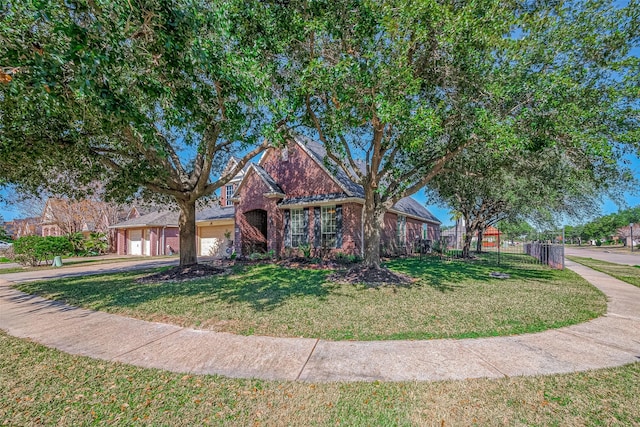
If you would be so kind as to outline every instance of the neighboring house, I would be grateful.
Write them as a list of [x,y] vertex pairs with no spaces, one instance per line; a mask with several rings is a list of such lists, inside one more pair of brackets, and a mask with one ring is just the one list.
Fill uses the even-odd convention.
[[464,223],[464,219],[457,219],[456,224],[452,227],[441,231],[441,236],[445,242],[446,247],[452,249],[462,249],[464,240],[465,232],[466,228]]
[[58,198],[49,198],[46,203],[41,218],[41,236],[59,236],[76,233],[81,233],[87,238],[91,232],[106,232],[109,224],[109,220],[108,215],[109,205],[104,202],[88,200],[87,199],[76,201]]
[[112,225],[130,219],[139,217],[142,211],[138,206],[124,207],[106,202],[86,199],[77,201],[59,198],[49,198],[46,203],[41,218],[41,236],[59,236],[81,232],[86,239],[92,233],[103,233],[107,235],[110,251],[116,251],[116,235],[108,228]]
[[[326,152],[322,144],[301,136],[296,136],[286,147],[268,149],[257,164],[250,164],[234,195],[235,209],[235,251],[243,255],[272,250],[280,256],[306,245],[323,252],[341,252],[361,255],[364,247],[362,215],[364,200],[363,188],[349,179],[344,172],[331,163],[325,164]],[[408,197],[399,201],[384,215],[384,227],[381,233],[381,248],[384,254],[391,254],[411,249],[413,243],[420,238],[436,240],[440,237],[440,221],[413,198]]]
[[[179,252],[179,230],[178,223],[179,211],[156,211],[117,224],[111,227],[117,234],[117,253],[121,255],[142,255],[146,256],[169,255]],[[215,205],[198,211],[196,217],[197,251],[200,256],[210,256],[221,257],[230,254],[232,245],[230,241],[233,235],[234,221],[234,208]]]
[[6,233],[12,237],[12,239],[17,239],[24,236],[39,235],[41,234],[40,218],[32,217],[21,219],[15,219],[4,223]]
[[484,231],[482,235],[482,247],[495,247],[499,246],[501,238],[502,233],[495,227],[489,225]]

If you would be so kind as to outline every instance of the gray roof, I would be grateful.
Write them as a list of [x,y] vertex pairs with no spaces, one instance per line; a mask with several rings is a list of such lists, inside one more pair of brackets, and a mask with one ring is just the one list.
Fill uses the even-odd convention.
[[196,221],[205,221],[221,219],[233,219],[235,215],[235,207],[232,206],[222,207],[218,205],[214,205],[202,209],[197,211],[196,216]]
[[276,182],[262,167],[256,164],[252,164],[252,166],[263,181],[267,185],[269,189],[269,193],[280,194],[284,194],[284,192],[280,186]]
[[350,196],[345,193],[333,193],[329,194],[322,194],[310,196],[296,197],[283,199],[278,205],[291,205],[311,203],[349,198]]
[[297,142],[306,147],[308,152],[313,156],[318,163],[324,165],[328,170],[331,175],[338,183],[350,196],[364,198],[364,191],[362,186],[352,181],[343,170],[339,167],[331,160],[327,156],[325,147],[320,143],[302,135],[295,135],[294,138]]
[[[121,222],[109,228],[127,228],[150,227],[178,227],[179,212],[177,211],[156,211],[127,221]],[[215,205],[198,210],[196,214],[196,221],[208,221],[222,219],[234,219],[235,207],[222,207]]]
[[[346,191],[346,195],[354,197],[364,198],[364,190],[362,186],[352,181],[345,172],[326,156],[326,149],[322,144],[307,137],[302,135],[295,135],[294,138],[298,143],[304,146],[317,162],[325,166],[325,167],[336,181]],[[396,203],[392,208],[400,212],[431,222],[441,223],[429,210],[414,199],[410,197],[405,197]],[[332,195],[323,195],[324,198],[309,201],[331,200]],[[364,162],[356,161],[359,168],[364,172],[365,168]],[[293,202],[294,199],[288,199],[292,201],[285,204],[303,203],[303,200]]]
[[111,228],[130,228],[156,226],[170,226],[177,227],[178,223],[179,211],[156,211],[122,222],[121,222],[110,227]]
[[425,207],[413,198],[409,197],[405,197],[396,203],[393,207],[397,211],[429,221],[441,224],[441,222]]

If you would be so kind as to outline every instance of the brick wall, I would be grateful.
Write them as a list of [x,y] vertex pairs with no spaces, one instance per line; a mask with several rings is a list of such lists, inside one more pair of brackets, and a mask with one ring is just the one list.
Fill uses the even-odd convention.
[[118,229],[117,232],[117,254],[120,255],[124,255],[127,253],[127,249],[126,230],[124,229]]
[[290,143],[287,148],[288,152],[287,160],[283,162],[281,150],[273,148],[268,151],[261,165],[274,179],[280,186],[288,197],[299,197],[344,192],[323,169],[296,143]]
[[169,256],[169,246],[173,251],[175,253],[179,252],[180,246],[179,233],[179,229],[177,227],[173,227],[164,229],[165,245],[165,254]]
[[[251,251],[266,244],[266,250],[273,250],[279,255],[281,248],[283,223],[282,212],[277,206],[277,199],[264,198],[264,193],[268,191],[268,187],[255,172],[251,171],[245,179],[240,197],[240,201],[236,203],[235,218],[235,234],[234,241],[235,251],[241,255],[250,255]],[[260,231],[248,223],[245,214],[255,210],[261,210],[266,212],[267,216],[267,236],[265,238]]]

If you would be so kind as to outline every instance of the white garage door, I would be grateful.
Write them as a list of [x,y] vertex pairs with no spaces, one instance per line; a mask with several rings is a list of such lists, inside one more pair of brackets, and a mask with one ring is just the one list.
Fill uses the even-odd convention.
[[199,227],[200,245],[200,256],[209,256],[220,257],[224,256],[227,244],[227,240],[224,236],[224,232],[228,227],[221,226],[221,227]]
[[134,255],[142,255],[142,230],[129,230],[129,254]]

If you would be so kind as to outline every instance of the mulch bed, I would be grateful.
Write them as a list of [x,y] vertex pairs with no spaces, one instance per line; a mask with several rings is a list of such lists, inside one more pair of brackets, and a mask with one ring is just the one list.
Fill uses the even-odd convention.
[[357,284],[363,283],[369,287],[376,287],[384,285],[409,286],[417,280],[403,274],[397,273],[385,268],[374,268],[362,266],[356,266],[344,272],[337,272],[330,275],[328,279],[342,283]]
[[207,264],[194,264],[196,265],[182,266],[177,266],[165,271],[140,278],[136,280],[136,283],[145,284],[163,282],[178,282],[209,277],[212,276],[216,276],[227,272],[227,269],[215,267]]
[[313,258],[297,257],[293,257],[277,262],[280,266],[293,269],[308,269],[315,270],[320,269],[327,270],[325,269],[333,270],[345,267],[340,265],[339,265],[334,262],[330,261],[319,261]]

